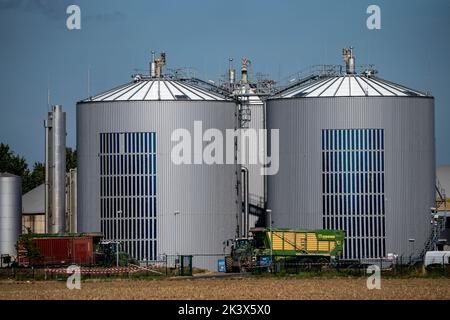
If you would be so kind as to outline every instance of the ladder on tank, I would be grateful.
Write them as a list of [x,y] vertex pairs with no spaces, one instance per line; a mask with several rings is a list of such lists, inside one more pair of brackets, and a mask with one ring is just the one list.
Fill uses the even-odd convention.
[[[441,232],[445,229],[445,219],[437,215],[436,219],[433,215],[432,220],[433,226],[430,235],[426,241],[423,249],[417,258],[422,261],[427,251],[432,251],[436,250],[437,243],[438,243]],[[446,206],[447,201],[445,191],[442,187],[439,181],[437,179],[435,187],[437,195],[436,204],[436,210],[438,210],[442,205]]]

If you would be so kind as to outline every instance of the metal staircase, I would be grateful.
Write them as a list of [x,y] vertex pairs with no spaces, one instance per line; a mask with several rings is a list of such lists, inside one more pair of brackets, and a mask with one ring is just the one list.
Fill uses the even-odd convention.
[[439,237],[441,233],[445,228],[445,219],[439,218],[433,223],[433,226],[429,237],[426,241],[424,247],[424,248],[421,252],[418,257],[421,261],[423,259],[427,251],[432,251],[436,250],[436,246],[439,239]]
[[[446,219],[438,214],[437,214],[432,217],[433,225],[429,238],[426,241],[423,249],[419,255],[418,259],[422,260],[424,257],[427,251],[431,251],[436,250],[436,246],[438,242],[439,238],[441,234],[445,229],[446,223]],[[437,197],[436,198],[436,213],[440,207],[444,204],[445,207],[447,201],[445,191],[442,187],[439,181],[437,179],[435,188]]]

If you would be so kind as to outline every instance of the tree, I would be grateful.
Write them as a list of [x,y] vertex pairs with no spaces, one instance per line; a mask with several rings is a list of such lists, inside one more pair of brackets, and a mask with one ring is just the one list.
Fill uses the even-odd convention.
[[[44,163],[38,162],[34,163],[32,171],[29,170],[28,165],[24,157],[17,155],[10,149],[9,145],[1,143],[0,146],[0,172],[6,172],[17,175],[22,177],[22,193],[24,194],[45,182],[45,167]],[[66,169],[67,173],[71,169],[76,168],[77,164],[76,151],[71,148],[66,148]]]
[[6,172],[22,177],[22,194],[26,193],[36,187],[45,182],[45,171],[43,163],[35,163],[32,172],[28,169],[28,165],[24,157],[17,155],[10,149],[9,145],[1,143],[0,146],[0,172]]
[[6,172],[23,177],[24,176],[29,174],[28,166],[24,158],[14,154],[10,149],[9,145],[1,143],[0,146],[0,172]]
[[77,167],[77,154],[76,149],[74,150],[71,148],[66,148],[66,172],[69,172],[70,169],[73,169]]
[[44,163],[39,162],[35,162],[37,163],[34,163],[32,172],[29,174],[30,186],[29,184],[30,190],[44,183],[45,183],[45,167]]

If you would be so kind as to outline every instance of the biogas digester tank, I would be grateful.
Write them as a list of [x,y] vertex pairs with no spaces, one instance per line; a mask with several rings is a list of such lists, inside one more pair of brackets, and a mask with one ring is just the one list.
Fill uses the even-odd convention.
[[123,249],[139,261],[152,261],[161,259],[161,255],[194,255],[193,266],[216,270],[217,258],[223,251],[223,242],[235,236],[237,219],[240,208],[237,186],[239,169],[236,165],[218,164],[207,164],[177,165],[171,161],[171,150],[175,143],[170,140],[174,129],[183,128],[193,133],[194,121],[202,121],[203,131],[214,127],[225,133],[225,129],[234,129],[236,125],[236,104],[222,96],[194,84],[155,75],[151,77],[136,77],[132,82],[77,103],[78,208],[78,226],[80,232],[101,231],[107,239],[120,241]]
[[338,229],[346,231],[344,258],[371,258],[386,257],[389,252],[405,256],[420,253],[430,233],[430,207],[434,207],[435,191],[434,97],[373,76],[369,73],[357,74],[351,71],[345,74],[322,77],[312,82],[289,89],[267,100],[267,129],[280,129],[279,170],[277,175],[267,176],[268,208],[273,210],[274,227]]

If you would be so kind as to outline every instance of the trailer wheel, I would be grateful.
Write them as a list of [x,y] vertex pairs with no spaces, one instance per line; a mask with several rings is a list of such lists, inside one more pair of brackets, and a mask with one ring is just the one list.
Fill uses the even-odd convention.
[[318,265],[318,269],[324,269],[329,267],[330,262],[327,258],[323,258],[323,257],[317,260]]
[[233,258],[230,256],[226,256],[225,259],[225,263],[226,273],[230,273],[233,272]]
[[306,259],[302,259],[301,264],[302,262],[302,269],[306,271],[310,271],[312,268],[312,266],[313,260],[309,258],[304,258]]

